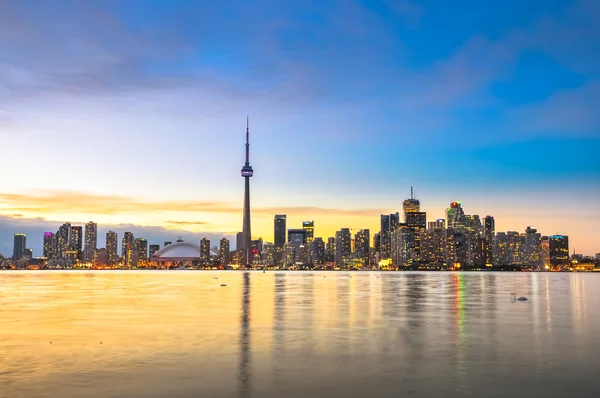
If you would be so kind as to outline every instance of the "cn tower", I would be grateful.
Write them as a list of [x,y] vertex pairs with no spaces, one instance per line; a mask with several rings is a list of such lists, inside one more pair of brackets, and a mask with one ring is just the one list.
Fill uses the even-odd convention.
[[246,142],[245,146],[246,154],[246,158],[245,163],[241,170],[241,175],[245,180],[244,200],[243,219],[243,250],[242,263],[244,267],[248,267],[252,264],[251,229],[250,206],[250,179],[253,175],[253,170],[250,165],[249,156],[249,119],[247,116]]

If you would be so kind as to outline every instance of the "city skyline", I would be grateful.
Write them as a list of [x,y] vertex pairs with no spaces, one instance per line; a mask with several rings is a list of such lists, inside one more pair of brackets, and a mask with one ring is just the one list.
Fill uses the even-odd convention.
[[[68,15],[48,3],[30,7],[27,2],[0,3],[0,137],[2,144],[0,191],[0,252],[10,256],[15,231],[36,239],[35,253],[40,254],[44,232],[66,221],[84,226],[91,218],[99,224],[98,235],[124,222],[130,225],[119,230],[144,230],[143,237],[164,236],[157,242],[178,237],[233,236],[242,229],[239,161],[244,155],[239,141],[241,120],[249,113],[253,118],[253,165],[260,173],[252,178],[253,236],[271,240],[273,214],[287,214],[287,226],[300,229],[302,221],[315,220],[317,236],[332,237],[339,228],[379,230],[379,215],[399,212],[412,184],[430,221],[442,217],[449,203],[460,199],[471,214],[495,216],[497,231],[523,231],[532,224],[545,234],[567,234],[575,251],[592,255],[599,251],[600,233],[600,166],[596,154],[600,148],[597,107],[600,83],[594,40],[598,33],[598,11],[593,1],[515,2],[481,6],[479,2],[465,2],[462,8],[436,2],[307,2],[301,5],[225,3],[181,2],[148,5],[72,4]],[[254,21],[251,32],[238,26],[240,14]]]

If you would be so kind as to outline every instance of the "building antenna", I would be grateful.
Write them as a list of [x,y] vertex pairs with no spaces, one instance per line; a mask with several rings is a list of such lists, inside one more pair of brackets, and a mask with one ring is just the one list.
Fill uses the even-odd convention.
[[247,121],[246,140],[246,160],[245,164],[248,165],[249,165],[249,117],[247,114]]

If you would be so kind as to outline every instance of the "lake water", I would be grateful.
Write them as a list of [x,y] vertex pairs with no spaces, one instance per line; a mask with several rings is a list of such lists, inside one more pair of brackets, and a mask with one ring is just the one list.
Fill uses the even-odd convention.
[[[0,272],[0,397],[345,397],[600,397],[600,274],[508,273],[233,272],[185,271],[41,271],[15,272]],[[511,293],[530,298],[525,302],[512,302]]]

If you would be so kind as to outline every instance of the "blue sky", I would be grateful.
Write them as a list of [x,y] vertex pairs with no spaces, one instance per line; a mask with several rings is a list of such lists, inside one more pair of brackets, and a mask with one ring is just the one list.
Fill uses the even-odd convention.
[[317,235],[328,236],[341,227],[377,229],[379,212],[397,211],[413,184],[430,219],[440,218],[450,201],[461,199],[467,213],[494,214],[498,230],[521,230],[534,224],[544,233],[568,233],[577,250],[591,253],[600,252],[600,111],[600,9],[594,1],[353,1],[267,1],[7,1],[0,3],[0,140],[1,144],[0,212],[6,225],[0,237],[0,253],[11,254],[11,227],[81,222],[93,219],[103,224],[130,224],[152,228],[156,236],[169,234],[178,220],[193,234],[229,235],[241,228],[243,138],[246,114],[250,115],[252,141],[254,233],[272,240],[272,214],[287,211],[291,224],[315,218]]

